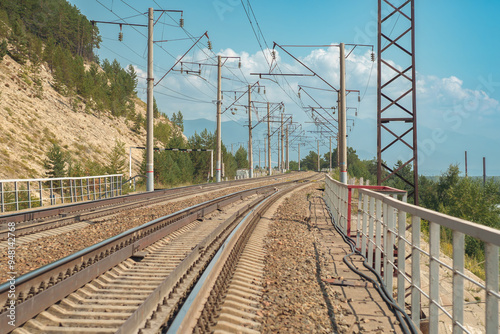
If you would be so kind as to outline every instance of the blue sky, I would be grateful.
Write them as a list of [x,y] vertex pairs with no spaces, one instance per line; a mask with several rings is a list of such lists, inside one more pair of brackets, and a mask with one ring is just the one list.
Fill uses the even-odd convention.
[[[496,18],[500,10],[500,2],[491,0],[473,2],[462,0],[416,1],[416,66],[419,85],[417,96],[419,145],[421,149],[419,169],[422,174],[433,175],[444,172],[450,163],[458,163],[463,171],[463,151],[469,150],[469,174],[478,175],[482,174],[482,157],[486,155],[488,175],[500,175],[500,67],[500,45],[495,41],[500,34],[500,21]],[[125,17],[127,22],[145,24],[147,19],[137,12],[145,13],[148,7],[184,10],[185,30],[196,37],[208,30],[214,53],[242,57],[242,67],[240,72],[235,63],[229,63],[224,73],[223,90],[239,90],[258,79],[249,72],[267,72],[268,68],[240,1],[234,0],[141,1],[101,0],[71,0],[89,19],[110,21]],[[377,0],[335,1],[255,1],[249,1],[270,48],[274,40],[281,44],[314,44],[351,43],[376,44],[376,22]],[[359,105],[355,99],[350,100],[350,105],[358,108],[358,116],[350,115],[356,123],[349,135],[349,142],[364,159],[376,156],[376,129],[374,121],[376,114],[376,69],[369,60],[369,49],[357,48],[347,62],[347,88],[361,90],[363,99]],[[203,66],[201,74],[203,78],[172,72],[154,91],[161,110],[169,115],[178,110],[182,111],[186,119],[215,118],[215,67]],[[103,41],[98,52],[100,58],[117,59],[125,66],[132,63],[143,77],[146,69],[146,38],[136,31],[146,34],[145,28],[134,29],[123,27],[124,42],[117,42],[119,27],[99,25]],[[334,48],[294,49],[289,50],[336,86],[338,81],[338,50]],[[297,84],[321,85],[316,80],[289,78],[290,87],[284,91],[268,80],[260,80],[266,85],[267,95],[254,95],[262,100],[285,101],[287,112],[293,114],[295,120],[305,125],[310,119],[297,103],[297,98],[286,96],[296,94]],[[192,44],[189,39],[162,43],[163,50],[155,46],[155,79],[161,77],[174,63]],[[180,16],[172,13],[161,19],[155,28],[155,40],[187,38],[183,29],[171,26]],[[283,71],[306,72],[303,68],[280,51],[278,61]],[[214,56],[205,49],[196,48],[184,59],[198,61]],[[245,114],[241,107],[233,116],[228,111],[223,119],[244,122]],[[327,94],[319,94],[314,96],[321,104],[332,105],[333,98]],[[144,96],[145,80],[139,81],[139,96]],[[388,159],[404,158],[400,152],[394,152]],[[199,47],[206,48],[205,38]],[[227,96],[224,102],[227,107],[229,100]]]

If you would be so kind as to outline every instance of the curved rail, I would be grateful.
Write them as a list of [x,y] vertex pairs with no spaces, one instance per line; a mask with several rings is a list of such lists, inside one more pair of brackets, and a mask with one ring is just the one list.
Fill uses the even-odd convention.
[[45,208],[36,211],[22,212],[0,216],[0,223],[5,225],[3,231],[0,227],[0,241],[6,241],[9,235],[7,226],[7,222],[11,223],[16,222],[16,237],[23,236],[69,225],[78,222],[96,218],[115,213],[121,210],[127,210],[139,207],[173,199],[179,197],[199,193],[201,189],[208,191],[233,186],[241,183],[243,184],[261,182],[264,178],[259,179],[230,181],[219,184],[207,184],[160,190],[153,192],[137,194],[93,201],[82,203],[77,203],[61,207]]
[[[22,276],[16,279],[16,325],[20,325],[48,307],[95,278],[130,257],[139,254],[141,250],[176,230],[220,208],[249,195],[268,192],[278,185],[274,184],[257,188],[242,191],[197,205],[149,222],[141,226],[133,228],[116,236]],[[14,328],[8,324],[8,308],[11,302],[9,295],[11,285],[8,282],[0,286],[0,303],[3,307],[0,316],[0,333]]]

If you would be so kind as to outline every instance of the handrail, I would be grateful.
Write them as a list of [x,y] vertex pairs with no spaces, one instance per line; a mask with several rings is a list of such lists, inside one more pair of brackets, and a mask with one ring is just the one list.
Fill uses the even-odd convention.
[[[359,253],[367,258],[367,263],[384,279],[384,285],[388,291],[397,290],[397,303],[403,309],[409,304],[413,323],[418,327],[428,321],[428,333],[438,333],[443,323],[452,328],[454,333],[469,333],[476,330],[490,334],[498,334],[499,322],[499,264],[500,230],[451,216],[407,203],[404,195],[402,201],[382,193],[356,186],[359,194],[356,245]],[[334,223],[347,235],[347,223],[350,211],[348,195],[350,186],[339,182],[326,175],[324,198],[332,214]],[[484,283],[467,273],[465,269],[465,235],[484,242],[486,279]],[[485,301],[484,320],[480,328],[473,328],[464,321],[466,281],[485,293]],[[441,227],[450,229],[453,234],[453,251],[452,266],[440,259]],[[429,222],[429,239],[428,252],[421,245],[421,219]],[[452,281],[452,296],[440,292],[440,284],[448,279]],[[452,301],[452,311],[447,310],[442,301],[443,296]],[[421,257],[427,257],[429,263],[422,266]],[[422,311],[427,314],[428,319],[421,318]],[[393,272],[398,277],[393,283]],[[428,277],[421,271],[429,271]]]
[[72,180],[79,180],[92,179],[96,179],[106,177],[120,177],[124,174],[109,174],[105,175],[95,176],[73,177],[49,178],[26,179],[0,179],[0,183],[4,183],[23,182],[40,182],[38,181],[44,182],[51,181]]
[[46,205],[50,205],[70,203],[114,197],[122,195],[122,174],[111,174],[107,175],[78,177],[72,177],[25,179],[10,179],[0,180],[0,212],[15,211],[28,208],[41,207]]

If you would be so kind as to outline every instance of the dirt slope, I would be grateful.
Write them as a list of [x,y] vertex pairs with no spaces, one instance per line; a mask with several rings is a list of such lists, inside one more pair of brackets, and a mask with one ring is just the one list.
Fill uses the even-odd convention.
[[[43,165],[47,150],[56,142],[67,151],[71,153],[72,158],[77,161],[92,159],[105,163],[116,141],[124,142],[128,154],[130,146],[145,146],[146,134],[143,128],[138,134],[131,131],[132,122],[121,118],[116,118],[107,113],[99,113],[85,108],[84,104],[78,100],[63,96],[52,88],[53,79],[49,71],[44,65],[40,66],[38,74],[34,74],[28,63],[22,66],[14,61],[7,55],[0,64],[0,179],[46,177]],[[139,164],[142,159],[142,151],[132,150],[134,170],[133,175],[137,174]],[[145,115],[146,105],[137,98],[136,111]],[[42,80],[38,87],[34,82],[37,77]],[[128,157],[125,175],[128,176]]]

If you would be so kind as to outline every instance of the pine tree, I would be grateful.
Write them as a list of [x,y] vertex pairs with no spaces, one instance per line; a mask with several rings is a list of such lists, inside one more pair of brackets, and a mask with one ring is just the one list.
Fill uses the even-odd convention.
[[67,157],[58,144],[54,143],[50,150],[47,152],[47,156],[44,162],[44,168],[47,170],[46,175],[50,178],[65,177],[67,174],[66,167],[67,161]]
[[124,172],[126,161],[126,156],[125,143],[120,141],[116,141],[112,151],[109,156],[109,160],[106,169],[109,174],[120,174]]
[[0,45],[0,63],[3,59],[4,57],[8,52],[6,39],[5,41],[4,39]]

